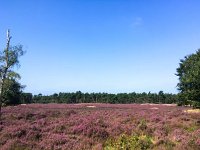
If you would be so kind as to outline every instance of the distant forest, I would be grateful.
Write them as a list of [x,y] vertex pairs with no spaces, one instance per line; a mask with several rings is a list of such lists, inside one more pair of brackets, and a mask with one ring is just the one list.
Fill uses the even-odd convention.
[[136,92],[128,93],[120,93],[116,94],[102,93],[83,93],[80,91],[76,91],[78,92],[70,93],[63,93],[61,92],[57,94],[57,93],[50,95],[44,95],[40,94],[36,95],[32,95],[31,93],[22,93],[21,96],[21,103],[69,103],[109,103],[114,104],[121,103],[119,104],[136,103],[155,103],[160,104],[158,103],[164,104],[168,104],[177,103],[179,102],[177,94],[173,94],[165,93],[162,90],[158,93],[144,93],[146,92],[140,93],[134,93]]

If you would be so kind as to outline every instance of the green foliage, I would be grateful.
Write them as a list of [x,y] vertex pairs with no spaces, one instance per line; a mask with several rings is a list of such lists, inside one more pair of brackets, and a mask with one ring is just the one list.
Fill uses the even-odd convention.
[[187,126],[186,131],[191,132],[192,132],[198,129],[198,126],[194,125],[192,125],[188,127]]
[[[177,69],[177,74],[175,74],[179,77],[178,90],[180,91],[179,98],[182,100],[183,104],[187,104],[189,99],[189,101],[193,101],[200,102],[200,49],[194,54],[192,54],[184,57],[184,59],[181,59],[180,62],[179,66]],[[192,102],[192,105],[197,105],[200,103],[198,103],[193,104]]]
[[159,147],[159,145],[163,145],[161,147],[163,146],[166,150],[173,150],[176,145],[175,143],[168,139],[163,140],[159,141],[160,142],[156,145],[155,146],[155,147]]
[[145,150],[150,149],[153,144],[152,139],[151,137],[144,135],[132,135],[130,136],[123,134],[117,139],[111,140],[106,141],[104,148],[104,150]]
[[144,93],[146,92],[140,93],[134,93],[136,92],[128,93],[111,94],[105,93],[83,93],[80,91],[76,91],[78,92],[69,93],[65,93],[61,92],[58,94],[54,93],[53,95],[48,95],[48,96],[40,94],[36,95],[33,96],[32,102],[37,103],[109,103],[113,104],[120,103],[124,104],[129,103],[165,103],[167,104],[176,103],[178,102],[177,95],[173,94],[164,93],[161,91],[160,90],[159,94],[155,93]]
[[33,97],[32,93],[21,93],[20,99],[20,103],[27,104],[28,103],[32,103],[32,99]]
[[195,150],[199,150],[199,145],[194,141],[198,140],[194,137],[192,138],[188,141],[188,146],[191,148],[189,149]]
[[0,54],[0,114],[1,112],[1,107],[2,105],[17,104],[19,103],[22,86],[17,82],[17,79],[20,79],[20,75],[17,73],[13,71],[13,70],[15,66],[19,66],[19,57],[23,55],[24,53],[24,51],[22,49],[22,45],[12,46],[10,46],[10,42],[11,38],[9,30],[7,32],[7,42],[6,47]]
[[142,119],[139,123],[138,127],[140,130],[144,130],[147,129],[147,124],[146,120]]
[[13,79],[7,79],[4,81],[3,88],[4,90],[2,92],[2,104],[5,105],[10,105],[19,104],[20,102],[20,98],[22,91],[21,91],[23,87],[22,85],[15,80]]

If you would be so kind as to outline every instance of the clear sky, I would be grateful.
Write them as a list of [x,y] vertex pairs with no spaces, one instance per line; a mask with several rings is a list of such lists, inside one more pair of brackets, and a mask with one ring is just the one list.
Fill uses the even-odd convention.
[[194,53],[200,46],[200,0],[0,0],[0,46],[1,50],[5,47],[6,41],[6,29],[10,28],[12,37],[12,45],[22,44],[27,52],[24,56],[20,58],[21,66],[17,71],[21,74],[22,78],[20,82],[26,86],[25,91],[27,92],[49,94],[56,92],[74,92],[80,90],[83,92],[107,92],[111,93],[128,92],[157,92],[161,90],[171,93],[177,93],[176,86],[178,80],[175,75],[178,64],[181,58],[188,54]]

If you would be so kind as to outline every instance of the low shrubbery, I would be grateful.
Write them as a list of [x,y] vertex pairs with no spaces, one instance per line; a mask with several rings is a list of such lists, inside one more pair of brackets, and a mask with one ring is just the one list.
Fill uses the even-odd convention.
[[[188,108],[182,107],[177,107],[173,105],[159,105],[145,104],[147,105],[131,104],[118,105],[110,104],[81,104],[77,105],[57,104],[29,104],[31,105],[11,106],[3,108],[3,120],[0,126],[0,146],[2,150],[19,149],[33,149],[37,150],[42,149],[46,150],[51,149],[59,150],[62,149],[69,149],[74,150],[78,149],[89,150],[110,150],[153,149],[166,149],[170,150],[181,149],[198,149],[200,145],[200,125],[199,112],[195,113],[187,113]],[[92,108],[86,106],[96,106]]]
[[200,110],[200,102],[196,101],[186,100],[185,101],[181,101],[176,105],[181,106],[190,106],[194,108],[199,108]]
[[110,139],[105,143],[104,150],[132,150],[139,149],[144,150],[148,149],[153,146],[153,141],[151,137],[144,135],[134,135],[134,134],[129,136],[129,135],[122,134],[119,138],[115,139]]

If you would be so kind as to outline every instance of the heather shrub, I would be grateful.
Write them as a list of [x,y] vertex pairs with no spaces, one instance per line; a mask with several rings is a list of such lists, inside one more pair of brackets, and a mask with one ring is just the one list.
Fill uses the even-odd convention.
[[22,130],[19,130],[14,133],[13,134],[14,138],[15,137],[21,138],[21,137],[26,135],[26,130],[24,129],[20,129]]
[[190,119],[186,116],[182,116],[181,119],[183,121],[190,121]]
[[0,147],[1,147],[7,143],[7,141],[10,141],[10,139],[7,135],[3,134],[5,135],[0,135]]
[[76,114],[78,113],[74,110],[70,110],[66,112],[65,115],[67,117],[69,117],[71,115]]
[[37,130],[33,131],[35,130],[30,130],[27,134],[27,139],[33,141],[39,141],[42,137],[41,131],[39,130]]
[[25,115],[25,119],[28,120],[34,120],[36,118],[32,118],[36,115],[32,113],[26,113]]
[[31,147],[24,143],[19,140],[15,139],[11,139],[13,140],[9,140],[6,144],[6,146],[5,144],[2,148],[2,150],[31,150]]
[[[40,144],[40,149],[51,149],[55,150],[66,149],[71,149],[73,145],[71,144],[70,139],[67,135],[61,134],[52,134],[50,133],[46,135],[48,138],[47,140],[43,140]],[[69,145],[70,143],[71,145],[71,146]]]
[[108,133],[106,130],[107,125],[106,125],[102,119],[97,119],[93,117],[89,118],[86,118],[88,119],[76,126],[74,126],[73,131],[74,134],[82,134],[88,137],[96,138],[100,139],[104,139],[108,137],[109,134]]
[[141,119],[138,124],[136,128],[135,130],[134,128],[134,132],[138,134],[142,134],[150,136],[153,136],[154,130],[154,129],[149,126],[148,125],[146,120],[145,119]]
[[79,126],[74,128],[74,133],[77,134],[82,134],[89,137],[96,138],[104,139],[108,137],[108,132],[103,128],[99,126],[92,123],[91,124],[87,124],[79,125]]
[[166,150],[171,150],[175,149],[176,144],[170,140],[168,139],[162,139],[158,141],[153,147],[153,148],[158,149],[163,149],[164,148]]
[[53,131],[56,133],[62,133],[68,128],[63,124],[58,124],[60,125],[56,125]]
[[141,130],[146,130],[147,128],[147,123],[145,119],[141,119],[138,125],[138,128]]
[[200,120],[197,120],[196,123],[196,125],[200,126]]
[[[31,104],[24,106],[11,106],[3,108],[3,120],[0,126],[0,149],[4,150],[17,149],[22,149],[46,150],[55,149],[59,150],[64,149],[78,150],[76,149],[91,150],[98,150],[105,149],[110,150],[131,149],[173,149],[197,149],[200,145],[200,132],[199,113],[188,113],[184,112],[189,108],[182,107],[158,105],[154,106],[148,105],[128,104],[124,105],[98,104],[69,104],[47,104],[43,105],[39,104]],[[87,108],[88,105],[94,105],[94,108]]]
[[193,132],[198,129],[198,126],[194,125],[190,125],[190,126],[185,127],[185,130],[188,132]]
[[40,113],[35,116],[37,120],[39,119],[43,119],[47,117],[47,115],[42,113]]
[[162,121],[162,118],[158,115],[153,114],[150,119],[152,121],[156,123],[160,123],[158,122]]
[[105,142],[104,149],[105,150],[137,150],[135,149],[142,150],[146,150],[151,148],[153,144],[152,139],[151,137],[144,135],[129,135],[131,136],[123,134],[118,138],[116,139],[109,139],[109,140]]
[[4,130],[4,133],[3,131],[0,137],[3,139],[11,139],[18,138],[22,138],[26,136],[26,130],[27,126],[26,125],[23,125],[19,126],[13,126],[10,128],[6,128],[8,129]]
[[187,147],[189,147],[194,150],[199,150],[200,146],[200,139],[198,140],[195,138],[193,138],[189,140],[187,144]]
[[184,148],[190,148],[195,150],[199,150],[200,146],[200,128],[199,128],[193,132],[191,137],[189,138],[188,138],[187,142],[184,142],[187,144],[184,144]]
[[108,130],[111,136],[117,136],[125,132],[124,131],[124,130],[122,126],[120,125],[122,124],[117,124],[115,123],[112,125],[111,126]]
[[56,118],[60,116],[61,114],[61,112],[56,110],[52,111],[52,110],[48,111],[47,112],[48,116],[51,117]]
[[166,124],[163,126],[163,130],[166,136],[170,135],[169,134],[172,130],[170,126]]
[[0,124],[0,133],[3,129],[3,125]]
[[196,141],[196,144],[199,148],[200,146],[200,139],[199,137]]
[[8,116],[10,120],[17,120],[15,119],[19,120],[23,118],[23,117],[19,115],[9,114]]

